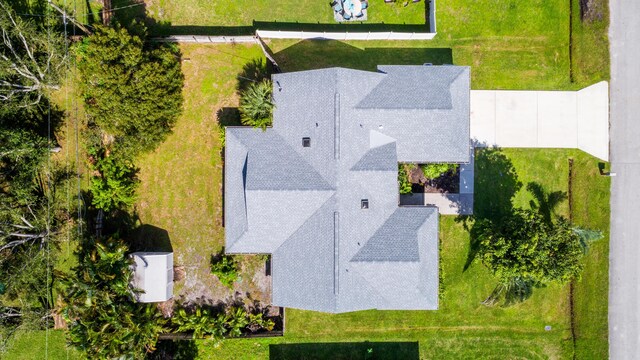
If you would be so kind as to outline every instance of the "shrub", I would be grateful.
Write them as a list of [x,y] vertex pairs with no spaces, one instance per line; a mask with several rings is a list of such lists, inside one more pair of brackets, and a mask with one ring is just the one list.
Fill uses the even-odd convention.
[[412,190],[412,184],[409,182],[408,173],[413,167],[413,164],[399,164],[398,169],[398,178],[399,190],[400,194],[410,194]]
[[105,149],[101,148],[99,149],[90,149],[89,152],[94,159],[91,169],[97,173],[91,180],[90,186],[90,190],[93,196],[92,201],[92,205],[107,212],[124,207],[130,207],[135,201],[135,191],[140,181],[136,178],[137,169],[130,161],[113,156],[108,156]]
[[239,277],[238,269],[238,265],[233,256],[221,254],[216,256],[212,256],[211,263],[211,270],[214,275],[216,275],[222,284],[230,289],[233,289],[233,284]]
[[180,332],[192,332],[193,339],[212,339],[216,341],[220,341],[226,337],[236,337],[240,336],[247,331],[255,332],[261,329],[272,330],[274,326],[273,320],[265,319],[261,313],[253,314],[246,311],[243,307],[235,306],[231,306],[221,311],[217,311],[213,309],[198,307],[189,310],[185,308],[179,308],[174,314],[171,320],[172,330]]
[[271,81],[267,80],[251,84],[241,94],[239,111],[240,110],[242,124],[264,129],[272,124],[272,113],[274,106],[272,99],[272,85]]
[[432,163],[430,164],[426,164],[420,165],[420,169],[421,168],[425,177],[432,180],[437,178],[449,171],[454,171],[458,169],[458,164],[446,163]]

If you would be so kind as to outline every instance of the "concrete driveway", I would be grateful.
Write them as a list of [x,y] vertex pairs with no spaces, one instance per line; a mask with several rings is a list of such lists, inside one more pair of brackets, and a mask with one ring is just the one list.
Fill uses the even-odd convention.
[[611,18],[610,34],[611,64],[611,170],[618,175],[612,178],[610,249],[609,334],[609,354],[611,359],[638,359],[640,355],[640,265],[640,182],[640,45],[640,1],[624,0],[610,0]]
[[515,91],[493,90],[471,90],[471,137],[480,144],[522,148],[578,148],[603,160],[608,160],[609,148],[609,88],[605,81],[579,91]]

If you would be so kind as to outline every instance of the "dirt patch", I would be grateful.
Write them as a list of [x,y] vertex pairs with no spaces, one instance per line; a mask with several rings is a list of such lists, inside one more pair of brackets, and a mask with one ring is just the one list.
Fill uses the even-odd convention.
[[581,20],[584,22],[602,21],[606,13],[605,9],[606,1],[602,0],[580,0],[580,10]]

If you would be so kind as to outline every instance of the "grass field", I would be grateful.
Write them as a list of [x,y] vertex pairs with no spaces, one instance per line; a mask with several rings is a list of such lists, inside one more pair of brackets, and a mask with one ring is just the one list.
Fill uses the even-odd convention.
[[1,354],[0,358],[4,360],[33,360],[37,359],[50,360],[61,360],[65,359],[70,360],[79,360],[83,358],[75,349],[66,347],[65,333],[61,330],[50,330],[48,333],[43,330],[40,331],[30,331],[18,332],[12,340],[7,353]]
[[[252,26],[254,21],[265,22],[292,23],[311,23],[336,24],[333,15],[333,9],[329,6],[329,1],[321,0],[312,0],[303,2],[292,0],[283,0],[276,2],[265,0],[210,1],[194,0],[187,0],[178,2],[169,0],[158,0],[154,1],[147,1],[149,15],[160,23],[168,23],[172,26]],[[394,4],[386,4],[381,0],[372,0],[368,12],[368,23],[405,24],[425,24],[425,2],[411,3],[405,7]]]

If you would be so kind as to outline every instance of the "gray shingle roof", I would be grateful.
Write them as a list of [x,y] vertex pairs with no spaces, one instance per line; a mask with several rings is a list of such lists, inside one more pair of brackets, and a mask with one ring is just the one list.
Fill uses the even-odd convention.
[[351,169],[355,171],[397,171],[397,158],[396,145],[395,142],[370,149]]
[[420,261],[418,245],[418,232],[423,225],[433,214],[428,215],[426,218],[420,213],[409,208],[398,208],[394,212],[376,232],[356,254],[350,261]]
[[436,66],[428,71],[424,71],[424,67],[390,66],[378,66],[378,70],[388,75],[370,92],[358,103],[357,108],[370,109],[452,109],[452,94],[450,90],[451,83],[464,72],[465,68],[450,66]]
[[[397,163],[406,161],[429,162],[467,162],[469,154],[469,69],[460,67],[416,66],[380,66],[380,73],[336,68],[274,75],[274,126],[266,131],[244,128],[227,128],[225,163],[225,232],[227,253],[273,253],[273,300],[274,305],[330,312],[340,312],[367,309],[436,309],[438,293],[438,209],[431,207],[398,207]],[[303,137],[311,138],[311,147],[302,147]],[[361,209],[362,199],[368,199],[369,209]],[[396,96],[407,91],[407,97]]]

